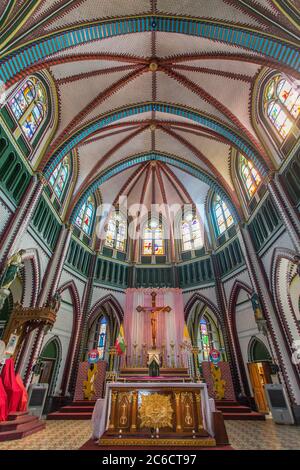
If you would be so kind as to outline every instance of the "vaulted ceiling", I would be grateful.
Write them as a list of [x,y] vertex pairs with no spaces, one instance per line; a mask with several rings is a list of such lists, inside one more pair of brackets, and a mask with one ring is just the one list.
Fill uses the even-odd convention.
[[[265,175],[273,166],[261,143],[251,122],[250,103],[253,84],[261,68],[265,66],[284,71],[299,78],[298,58],[299,30],[295,21],[297,1],[288,0],[289,11],[285,11],[280,0],[100,0],[68,0],[14,1],[4,0],[0,6],[3,26],[0,30],[1,62],[0,72],[3,79],[9,86],[32,71],[47,69],[53,77],[59,97],[59,122],[55,135],[38,168],[47,174],[67,149],[76,147],[79,158],[79,173],[72,201],[73,207],[93,184],[98,185],[100,175],[128,158],[132,163],[102,183],[100,188],[104,202],[114,202],[119,194],[128,194],[130,203],[170,202],[204,202],[211,180],[225,192],[237,208],[239,204],[230,175],[230,147],[244,148]],[[183,167],[174,165],[169,156],[201,171],[205,177],[200,181]],[[150,159],[139,160],[132,157],[149,154],[158,156],[154,165]]]

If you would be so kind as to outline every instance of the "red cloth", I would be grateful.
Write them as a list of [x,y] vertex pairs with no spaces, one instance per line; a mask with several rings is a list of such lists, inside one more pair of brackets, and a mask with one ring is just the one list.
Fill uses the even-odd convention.
[[15,373],[14,368],[14,362],[11,358],[6,361],[1,374],[4,388],[6,392],[8,401],[8,412],[14,412],[19,410],[19,406],[21,401],[23,392],[21,388],[16,381]]
[[5,391],[1,377],[0,378],[0,423],[1,421],[5,421],[7,420],[8,412],[8,403],[6,391]]
[[21,400],[19,404],[18,411],[27,411],[28,396],[27,392],[20,375],[18,373],[16,376],[16,381],[22,391],[22,395]]

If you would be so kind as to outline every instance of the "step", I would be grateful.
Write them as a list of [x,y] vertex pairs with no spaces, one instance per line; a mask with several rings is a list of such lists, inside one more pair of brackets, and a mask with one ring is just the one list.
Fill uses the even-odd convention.
[[223,406],[243,406],[245,405],[240,405],[237,401],[229,400],[215,400],[216,407]]
[[97,400],[90,400],[92,401],[86,400],[78,400],[74,401],[66,406],[88,406],[86,407],[93,406],[94,408],[96,401]]
[[47,420],[90,420],[92,417],[92,413],[88,412],[89,413],[62,413],[58,411],[50,414],[47,416]]
[[265,415],[264,415],[260,413],[253,412],[249,413],[224,413],[223,411],[223,416],[224,420],[261,420],[259,421],[265,420]]
[[10,412],[8,416],[8,421],[11,421],[16,419],[22,416],[28,415],[29,414],[28,411],[21,411],[17,412]]
[[29,423],[21,430],[15,430],[3,432],[0,433],[0,442],[4,442],[7,441],[20,439],[24,437],[28,436],[34,433],[41,431],[45,428],[45,424],[39,421],[37,421],[37,423],[33,425]]
[[26,416],[22,416],[17,419],[3,422],[0,423],[0,433],[4,431],[10,431],[19,429],[20,427],[21,426],[25,424],[34,422],[38,420],[38,417],[29,415],[24,415]]
[[217,410],[220,411],[222,411],[224,413],[247,413],[251,412],[251,409],[249,407],[245,406],[241,406],[237,405],[238,406],[217,406]]
[[65,406],[61,408],[60,408],[59,412],[70,413],[76,413],[87,412],[92,413],[94,408],[94,406],[80,406],[68,405],[70,406]]

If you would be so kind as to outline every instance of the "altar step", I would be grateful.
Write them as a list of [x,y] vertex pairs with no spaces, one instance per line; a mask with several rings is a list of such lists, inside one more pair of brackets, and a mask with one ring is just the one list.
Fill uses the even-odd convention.
[[149,377],[149,372],[148,368],[122,368],[120,372],[118,380],[126,382],[148,382],[152,381],[163,382],[192,382],[188,372],[186,368],[160,368],[160,376],[156,377]]
[[8,420],[0,422],[0,442],[20,439],[42,430],[45,428],[45,424],[38,419],[38,417],[30,415],[28,412],[13,412],[8,415]]
[[250,407],[244,405],[240,405],[238,402],[226,400],[216,400],[216,409],[222,412],[224,420],[265,420],[265,415],[261,413],[253,411]]
[[48,413],[47,420],[90,420],[92,416],[93,410],[95,405],[95,401],[81,400],[79,401],[74,401],[70,405],[64,406],[57,411],[49,414]]

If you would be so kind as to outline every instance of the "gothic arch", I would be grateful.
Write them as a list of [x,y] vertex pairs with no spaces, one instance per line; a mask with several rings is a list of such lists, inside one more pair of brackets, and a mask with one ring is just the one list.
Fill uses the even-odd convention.
[[65,283],[58,288],[57,292],[60,294],[68,290],[72,300],[73,308],[73,322],[72,329],[68,351],[65,363],[65,367],[62,378],[62,382],[61,386],[63,393],[66,393],[70,376],[71,374],[73,362],[74,362],[76,346],[78,341],[80,322],[81,307],[80,306],[80,299],[79,294],[75,282],[72,280]]
[[236,321],[236,303],[240,292],[243,290],[250,296],[253,292],[253,290],[250,286],[243,282],[236,279],[230,293],[228,305],[228,323],[233,343],[233,351],[239,370],[240,374],[240,378],[242,382],[244,390],[246,395],[250,396],[250,391],[246,371],[244,363],[242,357],[242,353],[238,336],[237,332]]
[[113,309],[116,315],[115,316],[119,325],[122,321],[123,320],[124,314],[123,310],[120,304],[116,298],[111,294],[107,294],[107,295],[103,297],[94,304],[89,313],[87,317],[87,325],[90,326],[96,318],[99,313],[99,311],[104,304],[108,302],[109,303],[113,306]]
[[195,292],[185,305],[184,310],[185,321],[187,322],[187,321],[192,310],[196,302],[200,301],[201,302],[205,304],[212,310],[221,326],[223,326],[224,322],[220,312],[216,305],[212,302],[206,297],[198,292]]
[[53,395],[57,381],[57,380],[59,373],[60,366],[62,359],[62,347],[60,339],[57,335],[50,337],[49,339],[45,344],[42,349],[40,355],[41,358],[42,356],[42,352],[47,348],[50,343],[54,342],[56,349],[57,353],[57,357],[55,363],[55,368],[53,372],[47,393],[48,396]]
[[[289,268],[291,264],[295,264],[295,257],[300,255],[290,249],[282,248],[276,248],[273,253],[271,264],[271,288],[274,293],[274,298],[277,309],[280,314],[276,316],[289,350],[293,352],[292,343],[300,336],[300,328],[299,323],[294,311],[289,289],[290,281],[290,270]],[[300,375],[300,368],[298,365],[298,372]]]

